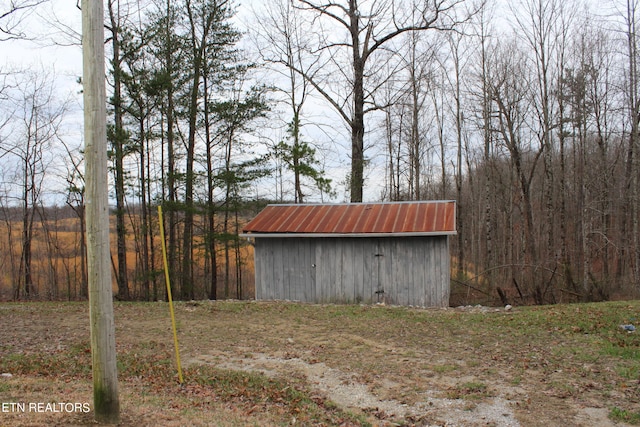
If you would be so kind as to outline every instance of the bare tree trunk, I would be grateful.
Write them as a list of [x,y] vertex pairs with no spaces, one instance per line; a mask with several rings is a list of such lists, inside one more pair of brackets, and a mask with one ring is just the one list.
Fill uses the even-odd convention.
[[31,254],[33,231],[33,220],[35,207],[30,206],[30,196],[32,191],[35,191],[33,181],[33,171],[30,164],[30,157],[36,154],[29,151],[36,148],[31,145],[30,136],[27,147],[24,160],[23,178],[22,213],[22,248],[20,264],[21,279],[24,291],[24,295],[27,299],[35,297],[35,288],[32,275],[32,258]]
[[[456,212],[456,219],[458,250],[458,277],[462,280],[465,269],[465,265],[466,228],[462,218],[462,211],[468,208],[463,202],[462,197],[463,173],[462,164],[463,142],[463,113],[461,105],[461,71],[460,54],[459,50],[460,46],[460,39],[455,40],[451,36],[450,43],[454,67],[454,95],[455,105],[454,109],[455,115],[457,151],[456,156],[456,197],[457,201]],[[469,207],[474,206],[471,203]]]
[[[176,159],[175,148],[175,107],[174,98],[175,94],[173,81],[170,81],[167,86],[166,101],[166,139],[167,151],[166,155],[167,165],[166,183],[167,193],[167,197],[170,207],[168,210],[168,222],[169,228],[167,249],[167,253],[169,268],[169,272],[171,283],[176,283],[178,239],[177,232],[177,217],[175,209],[177,204],[176,183],[176,172],[175,163]],[[166,9],[165,46],[166,49],[164,53],[165,69],[167,76],[173,76],[175,64],[174,63],[172,49],[174,36],[172,31],[173,13],[171,5],[171,0],[166,0]],[[176,294],[176,287],[172,287],[172,293]]]
[[[637,157],[639,156],[638,150],[640,146],[640,109],[638,67],[637,61],[638,55],[636,24],[637,3],[633,0],[627,0],[627,12],[625,16],[627,27],[628,72],[627,79],[627,100],[629,119],[631,126],[628,143],[625,177],[627,192],[627,197],[625,201],[625,206],[630,215],[632,235],[629,251],[631,255],[634,287],[636,292],[640,291],[640,239],[638,235],[640,231],[638,220],[640,209],[638,198],[638,178],[639,170]],[[622,227],[626,228],[626,220]]]
[[149,301],[151,296],[150,291],[151,278],[150,261],[150,249],[149,245],[150,233],[150,221],[149,208],[147,200],[147,160],[146,153],[144,116],[142,113],[144,107],[140,104],[140,121],[139,125],[140,141],[139,151],[140,159],[140,202],[142,253],[142,291],[144,300]]
[[130,300],[129,290],[126,245],[125,207],[124,196],[125,189],[124,152],[124,147],[126,136],[123,122],[122,87],[122,60],[120,54],[120,33],[119,10],[114,10],[114,0],[108,1],[111,38],[113,53],[112,61],[114,84],[112,102],[114,113],[114,125],[111,140],[114,150],[115,172],[116,222],[118,272],[117,276],[118,290],[118,298],[125,300]]
[[[419,123],[421,115],[420,89],[419,80],[422,80],[424,76],[418,71],[417,44],[416,34],[412,34],[411,41],[409,66],[411,111],[410,146],[409,154],[410,164],[410,181],[409,185],[412,190],[410,197],[414,200],[421,200],[421,185],[420,178],[421,174],[422,148],[421,144],[422,140]],[[434,108],[438,125],[438,134],[441,135],[440,118],[435,100],[435,88],[432,91],[434,102]]]
[[62,258],[57,241],[57,212],[54,212],[54,228],[55,232],[50,229],[48,222],[48,218],[45,207],[40,203],[37,209],[43,235],[46,244],[47,252],[46,256],[48,265],[47,269],[46,290],[46,298],[49,300],[53,300],[57,298],[59,290],[58,287],[58,277],[56,265],[56,261],[59,257]]
[[[491,173],[492,169],[492,99],[489,73],[488,42],[486,23],[483,15],[480,23],[481,35],[480,33],[481,53],[481,109],[483,148],[482,162],[484,165],[485,176],[484,177],[483,201],[484,225],[484,253],[485,251],[484,263],[477,262],[486,270],[489,270],[494,264],[494,240],[493,219],[494,211],[492,208],[492,186],[493,178]],[[494,278],[494,270],[490,270],[488,278],[491,287],[496,286]]]
[[79,207],[80,233],[80,249],[79,247],[80,254],[80,270],[81,274],[80,297],[87,298],[89,294],[88,289],[87,255],[86,219],[85,214],[85,207],[84,200],[82,206]]
[[[354,84],[354,108],[352,120],[350,121],[351,133],[351,163],[350,196],[351,202],[363,202],[364,172],[364,135],[365,131],[364,116],[364,62],[360,54],[358,22],[359,17],[354,14],[351,18],[353,50]],[[355,3],[355,0],[350,0],[350,3]]]
[[[242,300],[243,298],[242,264],[243,265],[241,254],[240,245],[240,241],[237,237],[234,241],[235,262],[236,272],[236,293],[237,299]],[[235,235],[238,236],[240,232],[238,208],[235,211]]]
[[224,240],[224,255],[225,259],[224,282],[224,298],[228,300],[230,293],[230,239],[229,218],[231,206],[232,183],[231,180],[231,159],[233,139],[233,133],[230,129],[227,138],[227,145],[225,148],[225,174],[227,178],[225,193],[223,228]]
[[4,217],[6,229],[7,247],[11,248],[8,252],[10,267],[10,277],[12,284],[12,300],[18,300],[21,294],[20,283],[20,275],[18,266],[19,262],[16,261],[16,255],[13,249],[15,247],[14,243],[13,222],[11,216],[11,210],[9,206],[2,202],[2,213]]
[[210,116],[208,73],[204,73],[203,77],[204,99],[204,117],[205,137],[206,153],[207,173],[206,230],[205,237],[210,273],[208,298],[211,300],[217,300],[217,271],[218,267],[217,256],[215,222],[216,206],[214,194],[215,186],[214,180],[213,157],[213,150],[214,146],[210,130],[211,126]]

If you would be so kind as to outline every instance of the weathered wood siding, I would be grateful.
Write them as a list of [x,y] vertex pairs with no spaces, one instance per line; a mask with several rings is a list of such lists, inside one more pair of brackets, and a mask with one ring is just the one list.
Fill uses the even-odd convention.
[[391,304],[430,307],[443,307],[449,304],[450,270],[448,236],[418,237],[351,238],[260,238],[256,236],[255,247],[256,298],[260,300],[288,300],[324,303],[369,303],[384,302]]

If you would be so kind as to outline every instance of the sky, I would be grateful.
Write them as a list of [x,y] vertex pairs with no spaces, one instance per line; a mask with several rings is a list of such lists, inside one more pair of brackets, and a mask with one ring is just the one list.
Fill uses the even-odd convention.
[[[67,94],[76,100],[67,121],[71,132],[78,131],[82,124],[82,98],[77,80],[82,74],[82,52],[80,44],[81,20],[81,12],[74,0],[50,0],[23,20],[22,30],[29,35],[30,40],[12,40],[0,42],[0,70],[43,70],[54,73],[57,91],[61,94]],[[335,136],[340,142],[328,141],[327,130],[315,129],[308,129],[320,139],[324,139],[326,144],[332,145],[332,155],[327,166],[327,172],[333,180],[338,196],[337,201],[343,201],[347,196],[343,185],[339,185],[349,170],[348,159],[342,155],[335,156],[335,151],[345,149],[347,144],[345,140],[348,135],[342,121],[338,118],[330,120],[334,131],[339,129]],[[238,28],[244,31],[252,23],[250,0],[239,6],[235,21]],[[334,114],[329,110],[323,110],[323,102],[316,102],[314,114],[325,116]],[[379,198],[380,191],[377,189],[366,196],[373,200]],[[76,137],[82,139],[81,131]],[[6,0],[0,0],[0,4],[6,3]],[[255,191],[264,193],[271,190]],[[271,181],[265,185],[273,185]]]
[[[71,116],[67,119],[69,130],[81,145],[82,110],[82,98],[77,80],[82,75],[82,52],[80,44],[81,12],[76,4],[76,0],[50,0],[47,4],[28,16],[24,23],[23,30],[29,34],[33,40],[19,41],[5,41],[0,43],[0,68],[46,70],[55,73],[56,87],[60,94],[67,94],[76,100],[72,108]],[[326,124],[323,128],[308,126],[306,130],[310,138],[318,141],[329,150],[325,168],[328,175],[333,181],[333,187],[337,194],[335,201],[342,202],[348,200],[348,193],[344,181],[349,171],[350,135],[343,120],[319,98],[311,99],[309,121],[318,119]],[[384,165],[382,169],[366,171],[365,201],[379,200],[382,192],[384,176]],[[239,29],[246,30],[253,21],[251,4],[253,0],[245,0],[239,5],[235,23]],[[374,156],[373,162],[384,163],[383,154],[370,150],[365,155]],[[257,188],[256,192],[265,193],[272,190],[267,189],[262,191]],[[275,185],[267,180],[266,185]],[[0,0],[1,4],[7,0]]]
[[[73,0],[50,0],[48,4],[41,5],[37,10],[25,17],[21,30],[29,36],[30,40],[12,40],[0,42],[0,64],[3,68],[32,69],[42,68],[55,71],[59,83],[65,88],[78,90],[76,80],[81,75],[82,65],[82,55],[80,43],[81,15]],[[6,4],[8,0],[0,0],[0,4]]]

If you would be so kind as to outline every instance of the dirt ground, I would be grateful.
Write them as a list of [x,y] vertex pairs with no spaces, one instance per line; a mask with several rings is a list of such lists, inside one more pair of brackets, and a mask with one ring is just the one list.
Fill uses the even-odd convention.
[[[640,414],[640,365],[636,347],[631,358],[608,350],[611,342],[624,342],[626,347],[638,345],[635,337],[623,336],[618,324],[640,313],[640,302],[612,303],[606,306],[565,306],[514,309],[471,307],[428,310],[378,306],[342,306],[259,302],[189,302],[175,305],[182,365],[187,371],[198,366],[212,366],[219,369],[256,373],[306,384],[314,393],[335,403],[338,407],[361,415],[373,425],[466,426],[627,426],[608,417],[613,407]],[[2,356],[35,352],[64,352],[88,347],[88,304],[27,304],[9,303],[0,305]],[[117,303],[115,308],[118,354],[138,352],[148,359],[152,353],[174,351],[167,303]],[[63,372],[51,379],[25,378],[4,371],[0,383],[0,401],[36,401],[57,396],[90,402],[90,384],[65,379]],[[172,413],[163,397],[137,396],[135,381],[145,381],[141,378],[122,383],[123,425],[145,424],[139,421],[148,418],[158,425],[184,425],[185,420],[195,425],[225,425],[191,412]],[[80,424],[92,422],[87,414],[75,414],[64,422],[54,414],[39,415],[0,412],[0,425]],[[253,413],[239,418],[251,425],[267,425],[271,422]]]

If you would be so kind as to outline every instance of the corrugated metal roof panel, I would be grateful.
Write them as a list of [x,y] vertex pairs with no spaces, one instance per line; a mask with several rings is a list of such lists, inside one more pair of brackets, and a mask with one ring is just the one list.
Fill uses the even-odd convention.
[[455,234],[455,201],[417,201],[415,202],[366,203],[343,204],[269,205],[244,227],[244,233],[255,234],[396,234]]

